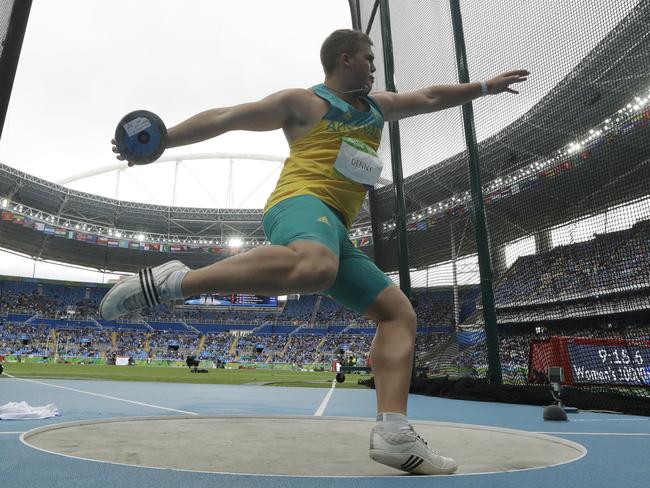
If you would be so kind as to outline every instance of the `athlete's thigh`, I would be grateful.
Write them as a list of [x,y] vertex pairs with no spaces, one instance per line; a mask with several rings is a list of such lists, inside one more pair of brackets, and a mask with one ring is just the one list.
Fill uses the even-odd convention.
[[376,266],[374,262],[359,249],[354,247],[347,237],[346,242],[342,243],[341,253],[339,257],[339,271],[335,283],[325,292],[337,302],[365,316],[368,309],[382,291],[392,284],[391,280]]
[[308,241],[317,242],[325,246],[338,257],[340,253],[339,237],[334,221],[336,217],[328,206],[317,198],[309,195],[301,195],[284,200],[278,203],[266,212],[263,219],[264,231],[271,244],[286,246],[297,241]]

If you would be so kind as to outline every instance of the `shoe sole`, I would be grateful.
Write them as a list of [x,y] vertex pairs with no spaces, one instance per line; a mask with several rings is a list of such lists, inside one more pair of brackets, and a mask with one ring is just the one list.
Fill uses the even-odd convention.
[[404,453],[391,453],[375,449],[370,449],[369,453],[369,457],[377,462],[394,468],[399,470],[422,475],[429,475],[452,474],[457,470],[457,465],[444,469],[434,467],[423,458],[414,454]]
[[[103,307],[109,297],[117,293],[119,288],[135,282],[140,286],[140,278],[138,274],[125,279],[115,284],[106,294],[100,303],[98,311],[101,319],[104,320],[114,320],[118,318],[131,312],[132,311],[128,311],[123,314],[110,318],[105,317],[103,313]],[[162,265],[161,266],[165,268],[171,267],[180,269],[184,267],[183,263],[177,260],[174,260],[169,262]]]

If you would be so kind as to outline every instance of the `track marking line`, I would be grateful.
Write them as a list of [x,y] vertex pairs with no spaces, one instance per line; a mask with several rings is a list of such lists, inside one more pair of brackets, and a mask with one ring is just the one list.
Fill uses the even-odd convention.
[[333,393],[335,389],[336,380],[332,380],[332,385],[330,389],[322,401],[316,412],[315,411],[314,416],[322,416]]
[[598,433],[588,432],[590,433],[584,432],[536,432],[540,434],[559,435],[590,435],[613,436],[650,436],[650,433]]
[[75,392],[97,397],[119,401],[153,408],[168,411],[191,415],[200,415],[197,413],[176,409],[140,402],[112,396],[90,392],[68,387],[61,386],[24,378],[18,378],[11,375],[6,375],[17,380],[29,382],[51,387]]
[[649,422],[650,419],[646,419],[634,418],[630,419],[622,418],[607,418],[605,419],[571,419],[570,422],[639,422],[637,421]]

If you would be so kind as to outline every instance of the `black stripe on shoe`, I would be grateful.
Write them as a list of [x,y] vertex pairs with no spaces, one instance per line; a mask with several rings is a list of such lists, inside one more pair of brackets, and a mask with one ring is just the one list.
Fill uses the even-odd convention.
[[158,295],[154,284],[152,270],[149,266],[143,270],[144,272],[145,283],[146,283],[152,305],[156,305],[160,303],[157,299]]
[[408,470],[411,471],[413,471],[423,463],[424,459],[420,458],[419,459],[414,465],[409,466]]
[[417,456],[413,455],[411,455],[408,460],[404,463],[402,464],[401,469],[407,471],[414,469],[418,466],[423,462],[423,459]]
[[144,296],[145,300],[147,306],[150,307],[152,306],[151,299],[150,301],[148,290],[148,285],[145,280],[146,280],[146,276],[145,271],[146,270],[140,269],[138,273],[139,275],[139,279],[143,296]]
[[155,299],[155,300],[159,305],[161,303],[160,296],[155,285],[152,268],[147,268],[150,284],[151,282],[151,287],[153,291]]
[[413,455],[411,455],[406,462],[405,462],[401,465],[401,469],[406,470],[408,465],[410,465],[417,457]]

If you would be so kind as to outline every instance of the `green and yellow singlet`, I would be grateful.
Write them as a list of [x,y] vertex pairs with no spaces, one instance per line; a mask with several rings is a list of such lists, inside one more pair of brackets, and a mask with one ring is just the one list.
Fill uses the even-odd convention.
[[275,189],[269,198],[264,209],[265,213],[276,204],[288,198],[300,195],[313,195],[342,213],[346,220],[348,230],[354,218],[359,211],[366,194],[367,189],[361,184],[346,178],[335,169],[334,165],[341,146],[343,137],[354,138],[366,144],[376,151],[379,147],[384,120],[381,110],[375,100],[367,95],[362,98],[371,109],[367,112],[360,111],[337,96],[323,84],[312,87],[313,92],[331,104],[328,111],[314,128],[297,140],[290,144],[290,154],[286,161]]

